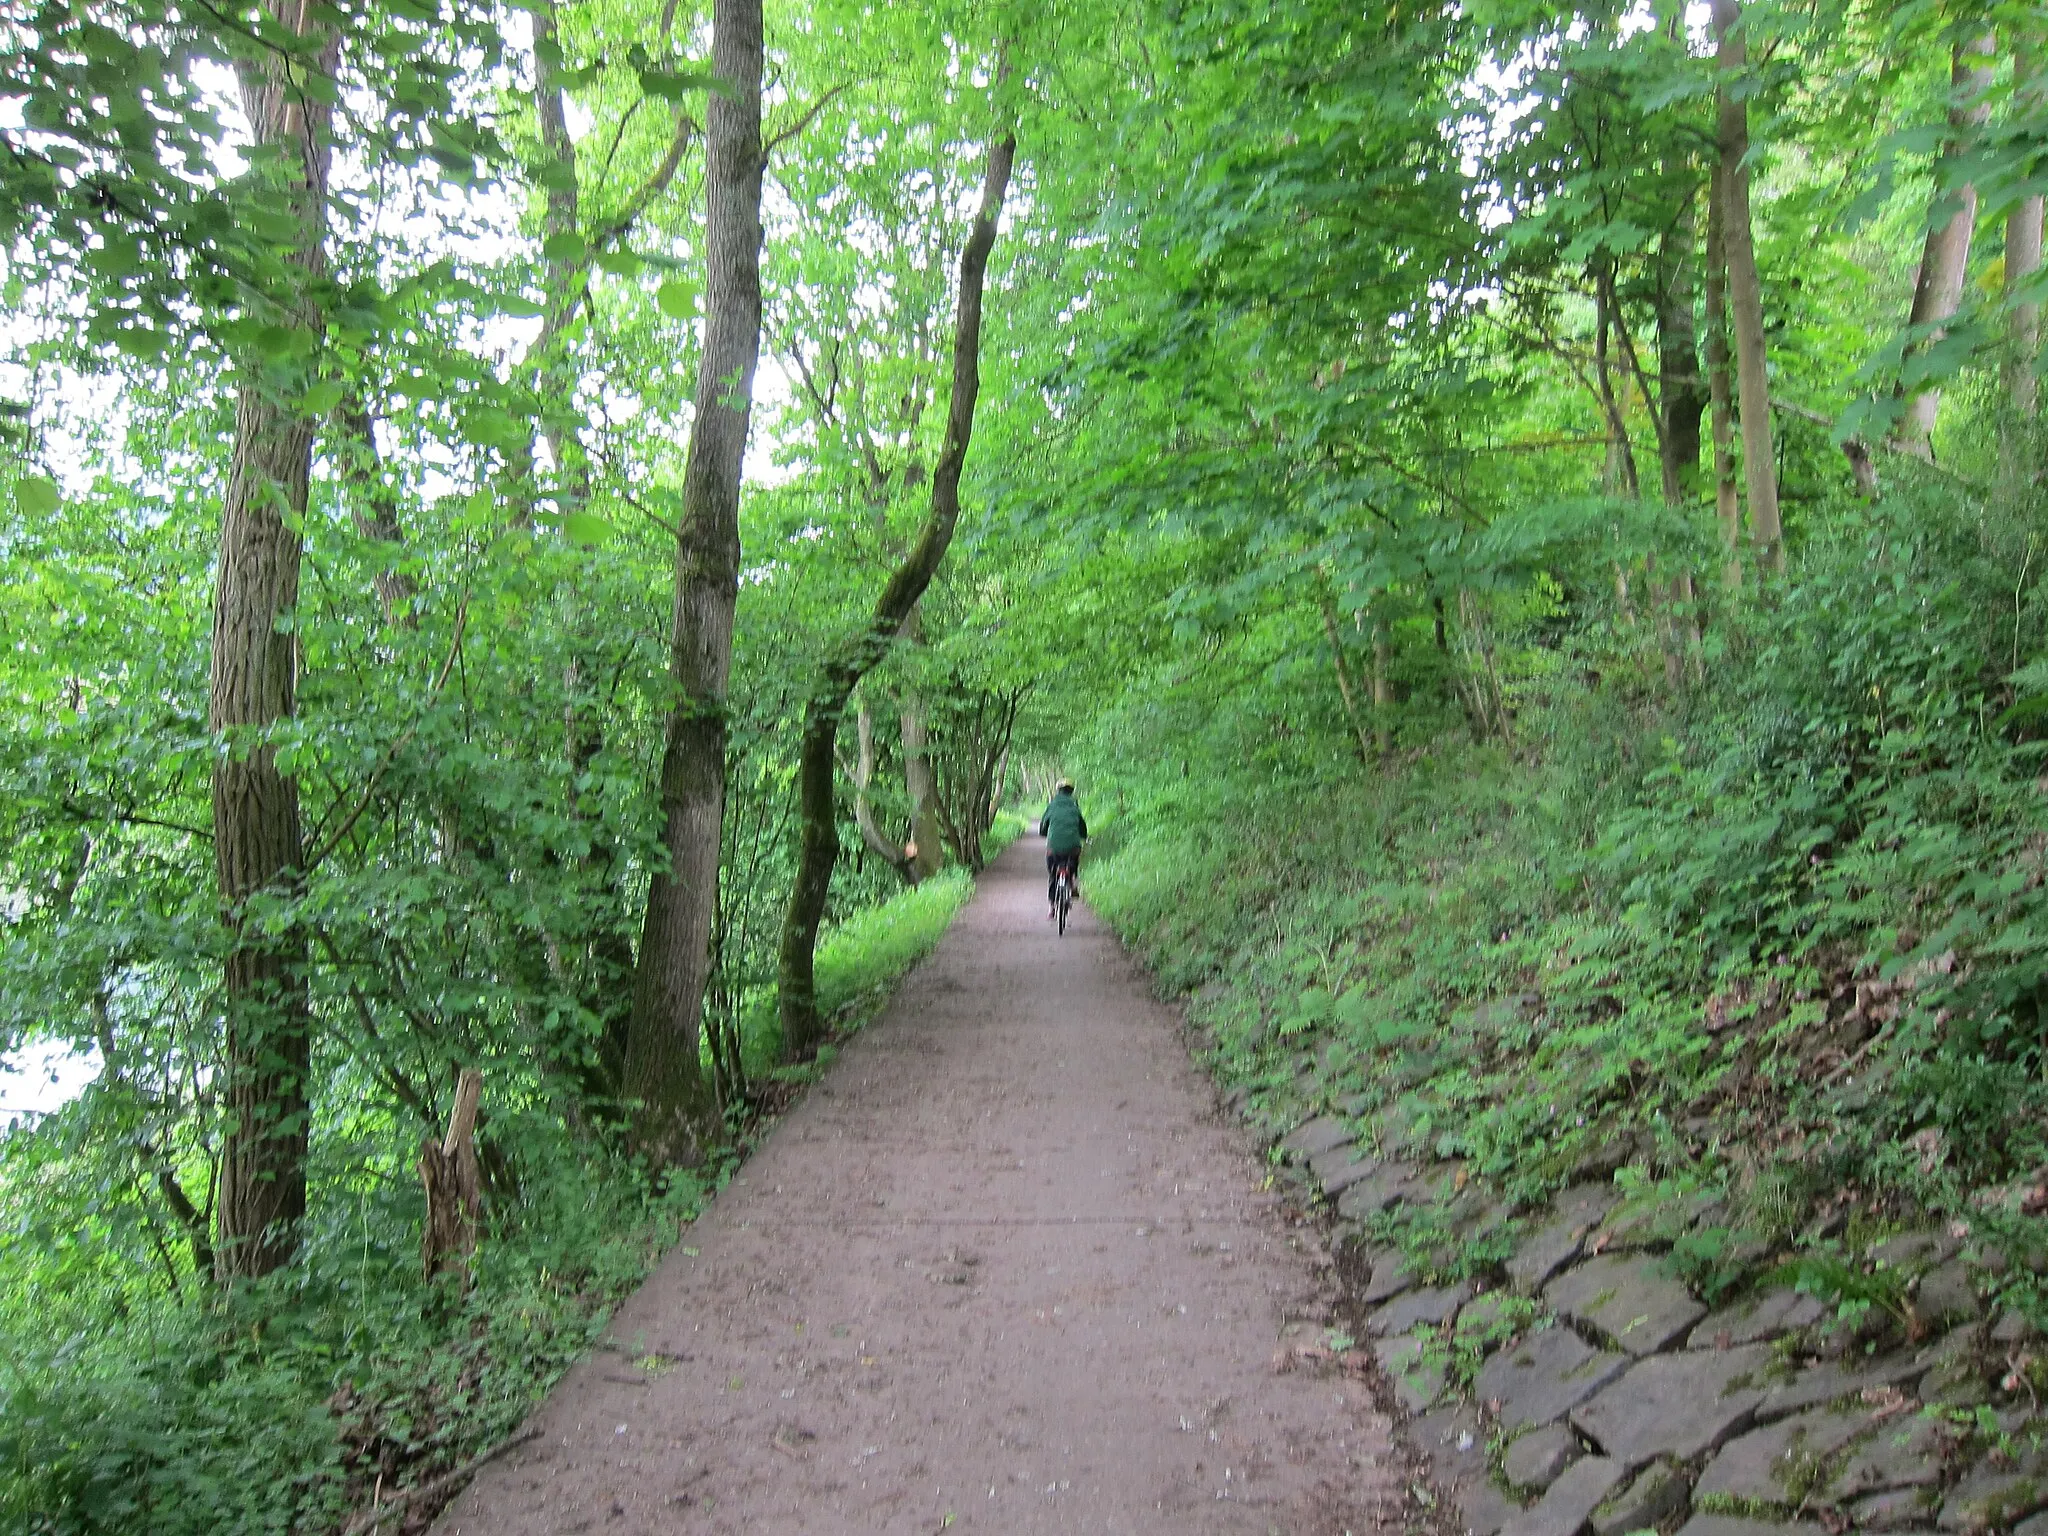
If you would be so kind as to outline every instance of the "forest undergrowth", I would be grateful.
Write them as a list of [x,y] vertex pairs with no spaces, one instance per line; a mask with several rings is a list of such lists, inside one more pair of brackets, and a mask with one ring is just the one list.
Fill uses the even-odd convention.
[[[1523,1208],[1589,1171],[1705,1217],[1676,1241],[1676,1263],[1712,1298],[1787,1262],[1841,1306],[1869,1308],[1871,1288],[1851,1278],[1871,1240],[1904,1227],[1944,1224],[2000,1272],[2001,1303],[2048,1323],[2048,1090],[2042,982],[2048,934],[2039,669],[2014,669],[2032,614],[2010,586],[2022,531],[1953,496],[1927,495],[1841,515],[1780,580],[1722,606],[1684,686],[1665,687],[1651,640],[1604,601],[1557,587],[1502,644],[1516,715],[1506,742],[1442,729],[1365,770],[1314,729],[1309,693],[1275,692],[1270,669],[1225,712],[1198,712],[1205,667],[1183,662],[1099,724],[1088,755],[1107,837],[1088,892],[1170,989],[1188,994],[1215,1069],[1277,1133],[1335,1102],[1392,1113],[1410,1145],[1457,1158]],[[1410,1217],[1382,1224],[1445,1275],[1481,1271],[1505,1256],[1451,1243]],[[1261,652],[1250,626],[1230,649],[1233,668]]]
[[[643,1281],[768,1124],[745,1114],[719,1162],[654,1176],[610,1137],[574,1134],[532,1106],[486,1122],[496,1176],[472,1286],[422,1279],[419,1249],[422,1199],[408,1126],[394,1117],[335,1129],[324,1155],[348,1163],[348,1199],[327,1202],[307,1230],[303,1262],[253,1284],[212,1293],[113,1287],[95,1273],[102,1245],[94,1232],[37,1229],[28,1186],[50,1194],[91,1167],[65,1147],[62,1116],[40,1136],[0,1139],[8,1207],[28,1213],[0,1261],[0,1527],[31,1532],[145,1531],[170,1536],[339,1529],[387,1490],[424,1484],[502,1442],[561,1375],[600,1338],[613,1307]],[[820,1006],[841,1038],[871,1019],[972,893],[972,878],[956,868],[846,917],[820,945]],[[832,1046],[803,1066],[782,1067],[770,994],[745,1006],[745,1052],[764,1107],[783,1107],[831,1061]],[[421,1530],[437,1506],[423,1502],[380,1529]],[[1019,825],[1010,817],[990,843],[1006,842]]]

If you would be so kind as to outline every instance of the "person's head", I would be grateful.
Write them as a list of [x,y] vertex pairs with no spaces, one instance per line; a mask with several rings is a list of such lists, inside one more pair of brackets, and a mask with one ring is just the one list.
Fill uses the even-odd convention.
[[1075,786],[1070,780],[1062,780],[1057,787],[1057,793],[1065,795],[1072,795],[1075,791]]

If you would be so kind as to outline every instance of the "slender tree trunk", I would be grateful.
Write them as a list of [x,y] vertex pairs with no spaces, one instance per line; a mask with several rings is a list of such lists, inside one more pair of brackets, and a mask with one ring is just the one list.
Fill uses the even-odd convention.
[[1747,47],[1738,0],[1711,0],[1721,84],[1718,94],[1718,145],[1723,199],[1722,228],[1736,359],[1736,378],[1752,541],[1760,561],[1779,571],[1784,567],[1769,389],[1761,285],[1755,254],[1749,192],[1747,100],[1735,92],[1746,87]]
[[1633,500],[1640,497],[1640,480],[1619,397],[1614,387],[1610,344],[1615,300],[1611,266],[1604,265],[1596,275],[1595,376],[1608,430],[1607,493]]
[[[356,494],[349,511],[359,537],[402,549],[405,534],[399,520],[396,496],[383,478],[381,456],[376,443],[374,419],[358,398],[351,396],[336,413],[345,437],[337,457]],[[412,607],[417,585],[403,572],[384,565],[371,578],[387,623],[396,622],[416,629],[418,618]]]
[[625,1093],[637,1102],[635,1139],[660,1162],[695,1158],[715,1131],[713,1095],[701,1069],[699,1025],[715,914],[726,764],[725,695],[730,666],[739,561],[738,507],[761,325],[761,84],[764,54],[761,0],[713,0],[713,65],[723,85],[710,96],[706,129],[706,321],[676,552],[670,668],[678,697],[668,719],[660,784],[666,866],[650,880],[626,1050]]
[[[1947,221],[1927,229],[1908,322],[1914,330],[1925,333],[1909,354],[1909,360],[1940,338],[1938,329],[1956,314],[1964,288],[1978,202],[1975,185],[1967,182],[1951,190],[1945,187],[1944,169],[1968,149],[1969,138],[1988,121],[1994,39],[1988,34],[1957,44],[1952,53],[1950,123],[1952,135],[1938,162],[1930,217],[1953,199],[1953,211]],[[1895,434],[1898,444],[1921,457],[1933,458],[1932,435],[1942,395],[1938,387],[1911,392]]]
[[876,753],[872,715],[864,696],[856,705],[857,755],[854,776],[856,824],[868,849],[911,884],[915,885],[918,877],[916,869],[900,848],[889,840],[876,820],[869,793],[876,767]]
[[1701,447],[1701,420],[1707,402],[1700,389],[1700,370],[1693,301],[1695,286],[1695,189],[1684,210],[1660,243],[1657,307],[1659,394],[1664,427],[1660,437],[1660,466],[1664,500],[1673,507],[1688,504],[1696,493]]
[[1375,611],[1372,629],[1373,656],[1372,689],[1374,712],[1374,746],[1383,758],[1391,749],[1392,708],[1394,699],[1391,675],[1391,642],[1390,627],[1384,612]]
[[914,545],[890,577],[866,625],[823,666],[809,702],[799,752],[800,833],[797,868],[784,921],[778,969],[779,1008],[785,1052],[793,1058],[813,1054],[825,1031],[815,993],[815,947],[839,850],[834,769],[838,729],[852,688],[884,655],[927,588],[950,543],[959,513],[959,485],[971,438],[979,387],[979,356],[984,284],[1015,157],[1015,135],[1007,134],[990,148],[979,209],[960,261],[951,396],[943,446],[933,474],[927,519]]
[[[910,807],[911,844],[915,847],[916,878],[922,879],[936,873],[942,865],[942,835],[933,806],[935,783],[924,708],[914,689],[905,688],[899,716],[905,788]],[[923,643],[920,607],[914,606],[903,630],[903,637],[916,646]]]
[[1740,542],[1741,522],[1733,444],[1732,393],[1726,305],[1723,174],[1717,162],[1710,183],[1704,302],[1707,336],[1705,350],[1711,412],[1716,514],[1726,553],[1724,584],[1732,590],[1741,583]]
[[[298,655],[295,635],[279,627],[296,606],[316,422],[275,395],[252,360],[239,383],[234,447],[222,516],[212,635],[209,727],[229,740],[212,773],[212,813],[218,897],[231,940],[222,978],[226,1025],[225,1096],[230,1116],[221,1175],[216,1273],[224,1280],[265,1275],[291,1260],[305,1210],[311,1020],[305,934],[294,924],[279,931],[249,910],[253,902],[293,895],[302,874],[302,830],[296,780],[278,768],[272,747],[247,742],[295,714]],[[244,107],[254,141],[279,153],[286,193],[300,220],[291,260],[311,279],[323,273],[331,114],[324,91],[305,88],[306,57],[273,53],[238,70]],[[298,6],[277,5],[271,22],[317,42],[309,67],[331,78],[339,51],[332,31]],[[312,330],[319,316],[301,299],[288,323]]]
[[1334,602],[1326,584],[1320,579],[1319,605],[1327,640],[1331,650],[1334,672],[1345,716],[1355,740],[1359,760],[1362,767],[1370,768],[1373,760],[1372,741],[1358,706],[1356,693],[1342,645],[1341,630]]
[[[2008,213],[2005,231],[2005,287],[2008,298],[2009,355],[2006,366],[2007,395],[2013,412],[2024,419],[2033,415],[2037,406],[2038,384],[2035,372],[2040,342],[2040,304],[2014,296],[2025,281],[2041,269],[2043,250],[2044,198],[2037,194],[2020,199]],[[2037,117],[2047,110],[2036,38],[2018,40],[2013,49],[2015,106],[2019,113]]]

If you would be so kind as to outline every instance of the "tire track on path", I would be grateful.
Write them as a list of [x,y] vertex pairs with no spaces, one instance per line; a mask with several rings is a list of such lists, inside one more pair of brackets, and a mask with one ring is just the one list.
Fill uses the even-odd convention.
[[1003,853],[931,957],[771,1135],[529,1422],[538,1439],[486,1468],[435,1527],[446,1536],[556,1536],[560,1533],[1093,1532],[1356,1536],[1397,1521],[1400,1469],[1387,1424],[1355,1377],[1278,1367],[1288,1320],[1322,1315],[1332,1280],[1313,1229],[1290,1229],[1243,1134],[1220,1119],[1209,1080],[1188,1060],[1175,1023],[1103,924],[1082,908],[1061,940],[1044,918],[1042,846],[1028,838]]

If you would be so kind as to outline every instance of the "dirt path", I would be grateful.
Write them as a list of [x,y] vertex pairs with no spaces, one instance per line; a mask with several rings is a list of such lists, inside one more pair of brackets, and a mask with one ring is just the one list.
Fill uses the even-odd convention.
[[1147,1532],[1362,1536],[1391,1515],[1398,1475],[1386,1424],[1356,1380],[1306,1362],[1278,1370],[1288,1321],[1319,1316],[1329,1272],[1314,1261],[1315,1232],[1288,1228],[1239,1132],[1225,1125],[1164,1010],[1104,926],[1082,909],[1062,941],[1045,921],[1042,843],[1027,838],[1000,857],[935,953],[784,1122],[615,1321],[606,1344],[562,1383],[532,1421],[542,1437],[487,1468],[438,1525],[447,1536],[655,1532]]

